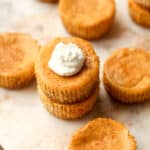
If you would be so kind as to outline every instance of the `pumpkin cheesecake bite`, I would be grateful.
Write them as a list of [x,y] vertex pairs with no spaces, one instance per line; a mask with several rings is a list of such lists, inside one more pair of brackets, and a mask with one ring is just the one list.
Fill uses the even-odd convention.
[[56,3],[60,0],[40,0],[41,2],[52,3]]
[[38,84],[47,97],[51,99],[55,100],[60,103],[66,104],[70,104],[83,101],[84,99],[88,98],[93,90],[99,83],[99,59],[95,52],[93,48],[89,43],[84,40],[77,38],[57,38],[53,40],[48,44],[42,48],[36,63],[35,68]]
[[109,31],[111,27],[114,20],[115,12],[115,4],[114,0],[68,0],[61,0],[59,4],[59,9],[61,18],[64,25],[69,32],[74,35],[77,36],[87,39],[96,39],[101,37]]
[[36,57],[38,53],[39,47],[37,43],[38,42],[33,39],[29,35],[18,33],[1,33],[0,36],[0,87],[13,89],[15,88],[19,88],[23,87],[27,85],[32,82],[34,78],[35,79],[34,69],[34,65]]
[[99,89],[100,88],[96,87],[95,88],[89,97],[86,99],[84,101],[73,104],[67,105],[68,104],[63,104],[59,103],[55,100],[53,100],[46,96],[40,87],[38,89],[40,96],[42,102],[47,111],[54,115],[55,116],[59,118],[67,120],[78,119],[82,117],[91,111],[94,106],[96,102],[98,97]]
[[[150,27],[150,8],[142,6],[142,5],[138,3],[134,0],[129,0],[129,13],[131,17],[136,23],[146,27]],[[143,2],[142,0],[141,3]],[[148,3],[148,0],[147,1]]]
[[150,0],[134,0],[135,2],[143,6],[150,8]]
[[106,61],[104,66],[103,81],[106,89],[111,96],[120,101],[126,103],[139,103],[150,99],[150,53],[140,49],[132,48],[125,48],[117,51],[112,54]]
[[91,121],[84,126],[82,127],[78,130],[74,134],[70,142],[69,147],[68,149],[71,150],[136,150],[136,143],[134,138],[129,132],[127,128],[122,124],[116,121],[109,119],[102,118],[98,118],[92,121]]

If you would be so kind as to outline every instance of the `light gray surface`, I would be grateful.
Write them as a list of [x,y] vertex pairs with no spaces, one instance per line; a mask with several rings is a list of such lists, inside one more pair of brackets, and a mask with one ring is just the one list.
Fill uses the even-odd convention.
[[[29,87],[24,89],[12,91],[3,89],[0,89],[0,142],[6,150],[60,150],[65,149],[73,132],[88,121],[96,117],[110,117],[116,120],[123,122],[137,139],[138,146],[138,150],[150,150],[150,101],[143,104],[131,106],[127,105],[123,105],[115,102],[108,96],[101,85],[101,90],[100,99],[92,112],[83,119],[75,121],[64,121],[56,118],[46,112],[41,103],[36,90],[36,83],[34,83]],[[43,44],[48,41],[57,36],[69,36],[63,27],[57,11],[57,5],[53,5],[43,4],[35,0],[0,0],[0,31],[16,31],[30,33]],[[115,22],[111,32],[102,39],[94,42],[93,43],[97,53],[101,59],[101,65],[103,64],[105,59],[109,56],[111,52],[118,48],[131,46],[134,47],[141,47],[150,48],[150,31],[134,24],[130,19],[128,15],[126,0],[117,0],[117,13]]]

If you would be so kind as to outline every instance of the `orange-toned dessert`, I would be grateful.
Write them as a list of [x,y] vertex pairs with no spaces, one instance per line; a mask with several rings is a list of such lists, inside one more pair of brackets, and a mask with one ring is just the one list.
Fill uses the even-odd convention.
[[104,67],[104,72],[103,79],[105,87],[109,94],[116,99],[122,102],[127,103],[137,103],[142,102],[150,99],[150,53],[143,50],[138,49],[134,48],[125,48],[117,51],[112,54],[106,61]]
[[137,23],[141,25],[146,27],[150,27],[150,9],[142,6],[139,4],[134,1],[136,0],[129,0],[129,12],[132,19]]
[[39,86],[39,92],[41,99],[41,100],[48,112],[52,113],[55,116],[62,119],[68,119],[66,120],[74,119],[78,119],[82,117],[92,110],[92,109],[94,106],[96,102],[98,97],[99,89],[100,88],[96,87],[89,97],[83,101],[78,103],[68,105],[64,104],[61,104],[54,100],[53,100],[46,96],[40,88]]
[[111,27],[114,20],[115,12],[115,4],[114,0],[68,0],[61,0],[59,4],[59,7],[60,15],[62,19],[64,25],[69,32],[74,35],[77,36],[87,39],[96,39],[101,37],[109,31]]
[[129,132],[127,128],[122,124],[116,121],[110,119],[98,118],[92,121],[91,121],[77,131],[76,132],[73,136],[69,145],[69,150],[136,150],[136,143],[134,138]]
[[60,0],[41,0],[39,1],[50,3],[48,2],[52,3],[56,3]]
[[150,8],[150,0],[134,0],[135,2],[145,7],[146,7]]
[[[53,99],[60,103],[66,104],[70,104],[82,101],[90,96],[93,90],[99,83],[99,59],[94,50],[92,46],[87,42],[81,39],[77,38],[57,38],[53,40],[48,44],[42,48],[36,63],[35,67],[37,80],[40,87],[45,94],[46,95],[51,99]],[[74,46],[78,46],[77,50],[80,49],[80,53],[82,52],[84,56],[84,62],[80,62],[83,64],[77,64],[76,60],[78,56],[78,54],[75,52],[76,48],[72,51],[70,51]],[[49,60],[53,60],[52,64],[53,68],[49,68]],[[67,74],[61,74],[61,73],[66,70],[71,72],[67,72],[65,73]],[[74,68],[79,70],[73,70],[73,65],[75,65],[75,67],[80,67],[78,68]],[[56,54],[57,58],[53,58],[53,53]],[[53,50],[58,49],[58,45],[60,48],[58,52]],[[61,55],[65,54],[67,53],[70,55],[61,56],[57,56]],[[73,73],[75,72],[73,71],[79,71],[75,73],[77,74],[72,74]],[[59,74],[55,73],[60,70]],[[71,46],[69,50],[68,46]],[[79,58],[79,60],[81,56],[79,54]],[[66,73],[71,73],[70,75]],[[62,50],[61,48],[60,46],[62,46]],[[70,70],[67,69],[69,68]]]
[[38,53],[39,47],[37,43],[37,42],[28,35],[19,33],[3,33],[1,34],[0,35],[0,87],[9,88],[13,89],[14,88],[19,88],[23,87],[27,85],[35,78],[34,71],[34,64],[36,57]]

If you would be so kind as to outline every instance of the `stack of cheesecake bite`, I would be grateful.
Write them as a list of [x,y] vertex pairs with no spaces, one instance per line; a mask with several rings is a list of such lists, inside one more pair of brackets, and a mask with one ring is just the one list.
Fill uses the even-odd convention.
[[60,118],[65,119],[75,119],[80,118],[89,112],[93,107],[96,102],[98,96],[99,90],[99,59],[94,50],[92,46],[86,41],[79,38],[56,38],[48,44],[41,49],[39,56],[36,62],[35,69],[38,85],[38,90],[42,101],[46,109],[54,115]]

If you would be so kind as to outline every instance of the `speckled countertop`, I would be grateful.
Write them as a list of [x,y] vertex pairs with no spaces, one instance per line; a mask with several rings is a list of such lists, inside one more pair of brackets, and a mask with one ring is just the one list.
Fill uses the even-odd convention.
[[[72,133],[78,128],[90,120],[97,117],[110,117],[116,120],[123,122],[137,139],[138,146],[138,150],[150,150],[150,102],[138,105],[132,105],[132,106],[120,104],[111,100],[103,88],[101,83],[101,88],[100,99],[92,112],[83,119],[74,121],[66,121],[60,120],[47,113],[41,103],[36,88],[36,83],[33,83],[32,85],[25,89],[9,91],[11,90],[0,89],[0,144],[7,150],[65,150]],[[69,34],[65,31],[58,14],[57,5],[44,4],[39,2],[36,0],[0,0],[0,32],[9,31],[16,31],[30,33],[42,44],[43,44],[57,36],[68,36]],[[102,39],[92,42],[97,52],[101,59],[101,65],[103,64],[105,59],[109,56],[112,51],[118,48],[125,47],[143,47],[150,50],[150,30],[138,26],[132,22],[128,15],[127,4],[127,0],[117,0],[117,13],[115,22],[111,32]]]

